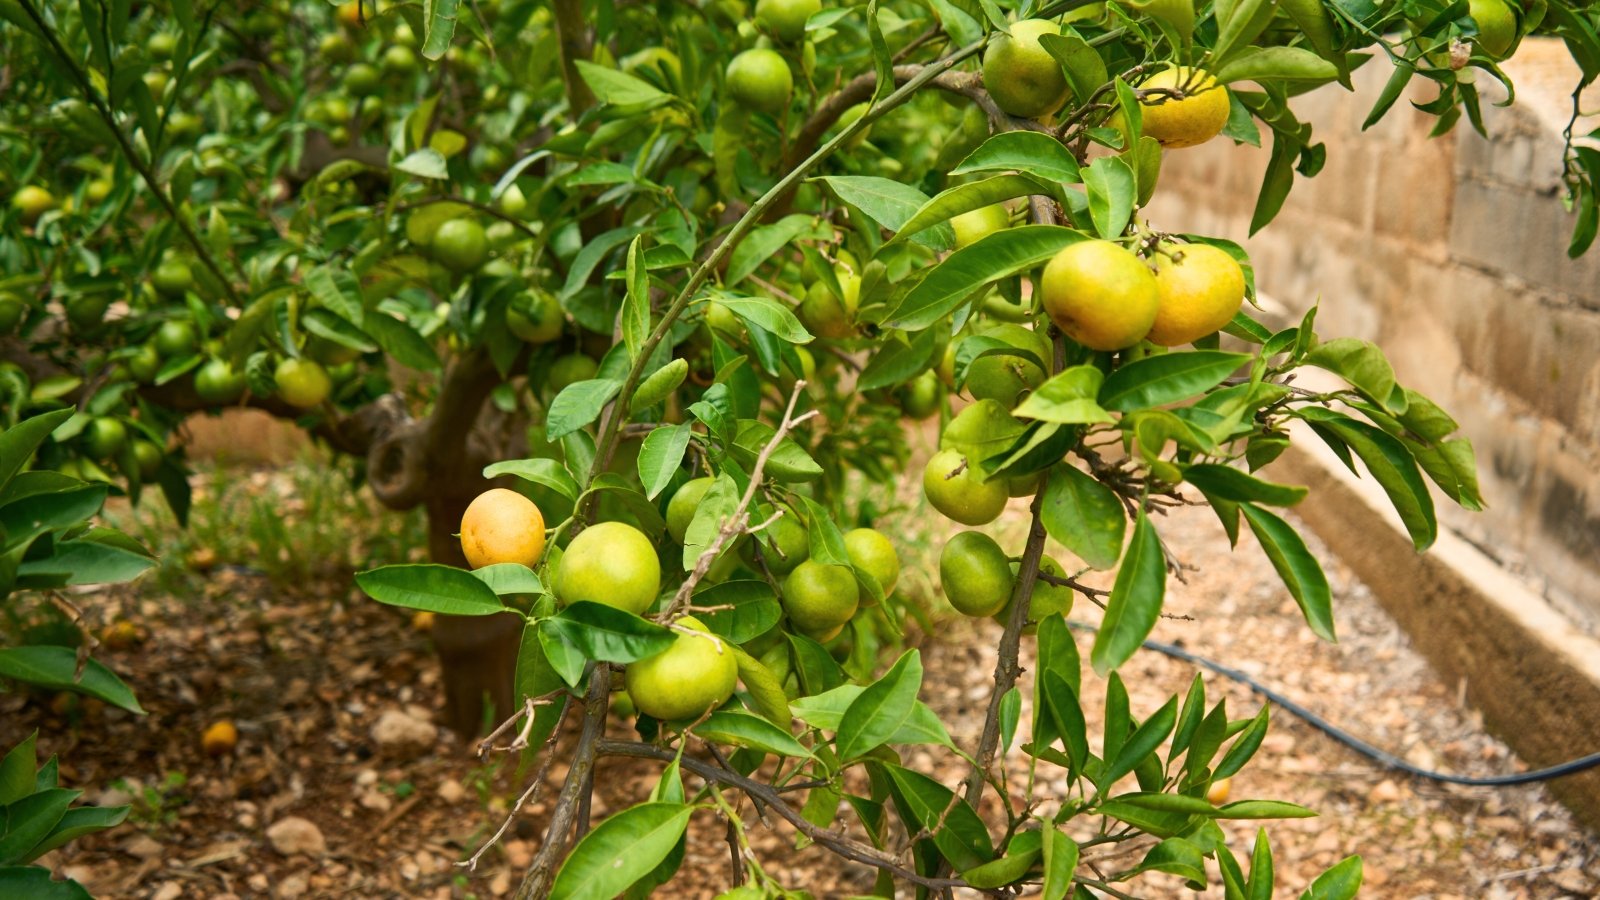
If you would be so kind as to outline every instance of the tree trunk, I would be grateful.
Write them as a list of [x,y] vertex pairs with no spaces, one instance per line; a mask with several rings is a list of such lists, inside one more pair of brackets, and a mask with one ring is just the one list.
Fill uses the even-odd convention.
[[[445,694],[444,723],[465,740],[483,732],[485,724],[506,717],[512,709],[515,669],[523,622],[522,616],[509,613],[483,617],[438,615],[433,623],[432,640],[439,658]],[[425,505],[428,519],[430,556],[435,563],[466,567],[457,535],[463,512],[476,492],[467,495],[437,496],[429,498]]]

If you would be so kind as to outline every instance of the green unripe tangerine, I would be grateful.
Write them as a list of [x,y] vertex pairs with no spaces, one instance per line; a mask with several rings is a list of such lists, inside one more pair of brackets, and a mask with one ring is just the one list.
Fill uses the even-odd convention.
[[650,608],[660,591],[660,565],[654,546],[644,533],[622,522],[602,522],[587,528],[571,541],[561,559],[555,582],[555,593],[563,606],[582,601],[599,603],[639,615]]
[[[1070,615],[1075,597],[1074,589],[1061,585],[1052,585],[1040,577],[1034,585],[1030,599],[1027,623],[1024,627],[1024,634],[1036,634],[1038,623],[1048,616],[1056,614]],[[1040,559],[1039,574],[1063,578],[1067,575],[1065,571],[1054,558],[1044,554]],[[994,620],[1003,625],[1007,624],[1015,601],[1012,596],[1003,608],[993,616]],[[1014,578],[1021,567],[1019,563],[1011,563],[1011,571]]]
[[473,219],[457,217],[441,224],[431,237],[430,251],[438,262],[457,274],[462,274],[477,270],[488,258],[488,240],[484,228]]
[[781,114],[789,105],[793,90],[793,77],[787,63],[780,54],[770,49],[756,48],[739,53],[729,64],[725,74],[729,95],[738,104],[754,111],[775,115]]
[[995,520],[1004,509],[1009,496],[1005,480],[983,481],[980,474],[969,465],[957,449],[943,449],[930,459],[925,469],[923,479],[924,492],[931,505],[941,513],[959,523],[971,526],[983,525]]
[[784,581],[783,605],[791,626],[800,633],[821,641],[829,640],[853,617],[859,605],[858,585],[851,569],[847,566],[829,565],[808,559],[794,568]]
[[998,33],[991,40],[983,58],[983,82],[996,104],[1013,116],[1032,118],[1053,112],[1066,100],[1068,86],[1061,65],[1042,45],[1040,37],[1047,34],[1060,35],[1060,26],[1049,20],[1030,19],[1011,24],[1008,35]]
[[235,371],[227,361],[220,359],[211,359],[206,362],[194,376],[194,390],[201,400],[210,405],[225,405],[241,399],[249,383],[244,373]]
[[958,611],[973,617],[993,615],[1003,609],[1011,597],[1014,582],[1008,557],[994,540],[982,532],[968,531],[956,535],[947,542],[941,553],[940,566],[941,585],[948,600]]
[[732,696],[737,680],[737,661],[731,647],[694,617],[679,618],[676,624],[693,630],[698,634],[677,634],[674,643],[663,652],[629,664],[624,672],[627,691],[638,711],[664,721],[692,719],[722,705]]
[[715,480],[710,477],[699,477],[684,483],[673,495],[668,504],[665,515],[668,533],[680,545],[684,543],[687,530],[693,519],[696,510]]
[[279,398],[290,405],[300,409],[310,409],[320,405],[327,399],[332,389],[332,381],[323,366],[312,360],[300,358],[286,358],[278,364],[274,374]]
[[785,43],[797,43],[804,37],[807,19],[822,9],[821,0],[757,0],[754,13],[757,20],[764,22],[775,38]]
[[193,352],[198,344],[198,338],[195,328],[189,322],[178,320],[167,320],[160,325],[154,337],[154,347],[161,357],[168,360],[188,355]]
[[87,455],[95,459],[102,460],[111,458],[120,452],[126,443],[128,435],[126,426],[119,420],[106,417],[98,417],[90,421],[84,431],[84,448]]
[[520,293],[508,308],[506,313],[507,325],[513,334],[527,343],[536,344],[548,343],[555,340],[561,335],[565,322],[564,313],[556,296],[548,291],[536,288]]
[[[880,532],[869,528],[857,528],[843,535],[846,550],[853,566],[866,572],[877,582],[886,597],[893,593],[901,568],[900,560],[892,542]],[[877,602],[864,587],[858,584],[860,605],[869,606]]]

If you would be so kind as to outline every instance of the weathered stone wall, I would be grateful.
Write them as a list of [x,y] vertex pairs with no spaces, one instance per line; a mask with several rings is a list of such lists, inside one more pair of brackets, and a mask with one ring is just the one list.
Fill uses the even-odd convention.
[[[1299,179],[1277,221],[1254,239],[1246,234],[1268,152],[1222,141],[1166,154],[1158,199],[1148,213],[1157,228],[1230,237],[1246,245],[1254,260],[1258,284],[1287,318],[1321,301],[1316,327],[1323,336],[1351,335],[1376,341],[1386,349],[1402,382],[1438,401],[1457,418],[1477,449],[1486,513],[1470,514],[1441,499],[1441,522],[1513,569],[1593,631],[1600,620],[1600,246],[1576,262],[1564,255],[1573,221],[1560,202],[1561,130],[1566,124],[1578,72],[1558,43],[1527,42],[1507,69],[1519,88],[1514,108],[1485,108],[1487,141],[1463,123],[1447,137],[1428,139],[1433,120],[1400,104],[1367,133],[1359,130],[1390,70],[1376,61],[1357,73],[1354,94],[1332,86],[1304,96],[1295,108],[1327,145],[1327,166],[1316,179]],[[1411,99],[1431,99],[1433,85],[1418,78]]]

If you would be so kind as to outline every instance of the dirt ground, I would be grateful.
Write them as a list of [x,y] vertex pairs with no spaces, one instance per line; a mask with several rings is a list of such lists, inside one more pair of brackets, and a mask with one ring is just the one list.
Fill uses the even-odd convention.
[[[287,585],[244,567],[222,566],[172,593],[155,581],[79,597],[93,618],[131,617],[147,636],[138,646],[104,656],[136,689],[150,715],[141,718],[90,704],[64,715],[45,697],[0,694],[0,746],[40,729],[40,752],[62,754],[62,783],[86,788],[89,802],[138,804],[131,824],[52,853],[44,861],[106,898],[254,897],[490,897],[508,894],[537,846],[547,806],[536,801],[472,874],[456,867],[498,826],[520,786],[510,765],[480,763],[443,731],[402,752],[382,748],[372,732],[381,715],[407,712],[412,732],[441,701],[437,673],[425,634],[412,630],[408,617],[364,598],[346,578],[328,577]],[[1322,868],[1353,852],[1366,859],[1366,898],[1588,898],[1600,895],[1600,840],[1585,834],[1543,788],[1460,789],[1390,774],[1280,711],[1259,754],[1234,783],[1233,796],[1285,798],[1319,810],[1321,818],[1269,823],[1282,896],[1296,896]],[[1419,764],[1472,775],[1514,771],[1520,764],[1418,657],[1362,584],[1322,553],[1336,596],[1339,645],[1317,642],[1248,534],[1233,554],[1208,511],[1191,509],[1159,522],[1169,547],[1194,569],[1170,590],[1167,611],[1193,620],[1162,620],[1154,636],[1250,672],[1350,730]],[[974,746],[991,686],[998,625],[956,618],[921,644],[927,669],[923,698],[941,713],[958,743]],[[869,889],[872,874],[814,849],[794,851],[792,833],[756,825],[752,833],[767,868],[786,884],[827,898]],[[721,825],[708,813],[694,819],[685,868],[660,896],[710,898],[728,885],[728,851]],[[1147,651],[1123,668],[1136,715],[1146,715],[1195,674],[1189,665]],[[653,765],[610,761],[599,770],[596,816],[643,796],[655,779]],[[324,854],[284,856],[266,832],[287,816],[308,819],[327,846]],[[209,721],[234,718],[242,735],[236,755],[208,759],[198,738]],[[1235,719],[1260,707],[1246,687],[1208,676],[1209,696],[1226,696]],[[908,525],[907,566],[925,568],[941,541]],[[996,529],[1004,545],[1020,548],[1026,513],[1018,500]],[[961,773],[914,748],[908,763],[952,783]],[[1102,683],[1086,673],[1084,686],[1091,735],[1097,733]],[[1138,881],[1139,897],[1194,896],[1176,882]],[[1236,853],[1247,858],[1254,824],[1230,828]],[[1097,611],[1080,601],[1073,618],[1093,623]],[[562,775],[569,739],[559,744],[553,775]],[[913,509],[906,523],[930,520]],[[632,731],[614,719],[612,733]]]

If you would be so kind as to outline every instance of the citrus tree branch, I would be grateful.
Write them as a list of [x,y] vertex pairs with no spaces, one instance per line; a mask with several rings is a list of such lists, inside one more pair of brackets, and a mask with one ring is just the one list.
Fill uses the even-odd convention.
[[222,286],[233,306],[242,306],[242,300],[231,281],[156,177],[150,165],[140,157],[114,115],[78,63],[66,50],[53,30],[31,0],[17,0],[50,46],[52,52],[78,85],[82,93],[101,118],[132,167],[138,172],[157,201],[183,235],[197,256]]
[[596,759],[597,744],[602,738],[609,702],[611,671],[608,665],[601,663],[591,669],[589,687],[583,700],[585,707],[582,728],[571,764],[556,802],[544,840],[515,896],[519,900],[548,897],[555,875],[566,849],[569,835],[577,818],[579,796],[585,786],[590,784],[589,777]]
[[595,102],[595,97],[576,66],[577,60],[590,60],[592,53],[592,38],[585,18],[582,0],[553,0],[552,6],[571,118],[575,120]]

